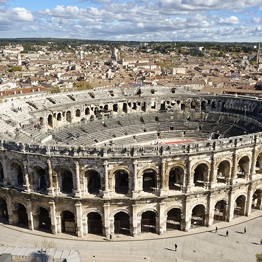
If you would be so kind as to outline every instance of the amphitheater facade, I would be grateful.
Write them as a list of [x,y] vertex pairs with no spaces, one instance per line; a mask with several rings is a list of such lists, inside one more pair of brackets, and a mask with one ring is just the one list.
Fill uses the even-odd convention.
[[169,230],[182,230],[187,231],[200,226],[209,226],[220,221],[229,221],[239,216],[249,216],[253,209],[261,209],[262,175],[262,126],[261,122],[262,100],[252,97],[220,95],[185,95],[177,93],[172,87],[151,87],[111,88],[51,95],[37,94],[29,96],[19,96],[2,99],[0,126],[1,135],[0,146],[0,217],[3,222],[36,230],[42,230],[55,234],[63,232],[81,237],[91,234],[108,236],[116,234],[123,234],[137,236],[144,232],[163,234]]

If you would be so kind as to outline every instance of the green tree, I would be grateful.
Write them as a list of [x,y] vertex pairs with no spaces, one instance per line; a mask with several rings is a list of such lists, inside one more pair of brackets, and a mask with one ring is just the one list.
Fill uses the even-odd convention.
[[256,255],[257,261],[258,262],[262,262],[262,253]]
[[22,71],[22,67],[20,66],[14,66],[12,67],[7,71],[12,72]]

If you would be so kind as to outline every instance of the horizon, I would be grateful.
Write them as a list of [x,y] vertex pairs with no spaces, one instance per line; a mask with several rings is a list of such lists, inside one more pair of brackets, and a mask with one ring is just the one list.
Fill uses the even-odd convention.
[[23,2],[16,0],[0,0],[0,23],[1,39],[36,38],[46,38],[71,39],[97,41],[164,42],[226,42],[231,43],[252,42],[260,42],[262,33],[262,0],[237,0],[232,3],[228,1],[210,0],[140,0],[63,0],[55,1],[47,0],[42,2],[29,0]]

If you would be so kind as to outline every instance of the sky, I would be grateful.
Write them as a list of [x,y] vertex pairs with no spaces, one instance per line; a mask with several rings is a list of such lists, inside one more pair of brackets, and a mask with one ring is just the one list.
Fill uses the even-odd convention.
[[46,37],[57,38],[70,38],[96,40],[131,41],[189,41],[254,42],[262,41],[262,0],[140,0],[0,0],[0,38],[42,38]]

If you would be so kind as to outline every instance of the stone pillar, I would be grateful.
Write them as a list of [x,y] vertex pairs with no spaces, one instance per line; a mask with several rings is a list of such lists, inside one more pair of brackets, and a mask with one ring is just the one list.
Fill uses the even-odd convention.
[[34,223],[33,214],[31,202],[29,199],[26,205],[27,214],[28,218],[28,226],[30,230],[34,230]]
[[208,226],[208,227],[212,225],[214,221],[214,208],[213,206],[211,194],[209,194],[208,197],[207,210],[206,215],[208,216],[207,219],[206,226]]
[[76,211],[76,233],[78,237],[83,237],[83,229],[82,218],[83,214],[82,209],[82,205],[80,201],[78,201],[78,203],[77,201],[75,205]]
[[251,182],[248,187],[248,191],[246,204],[245,211],[245,215],[248,216],[251,214],[252,203],[253,197],[253,190]]
[[252,152],[252,156],[251,167],[249,179],[252,181],[254,176],[256,175],[256,161],[257,161],[256,157],[256,153],[257,149],[256,144],[253,148]]
[[190,230],[191,226],[191,211],[189,207],[190,202],[186,199],[184,203],[184,220],[181,225],[183,230],[187,232],[188,231]]
[[9,194],[8,196],[7,194],[6,199],[7,208],[8,216],[8,220],[9,224],[15,224],[15,219],[13,209],[12,200]]
[[229,198],[228,211],[227,209],[228,213],[228,216],[227,217],[229,223],[234,217],[234,212],[235,202],[233,196],[233,194],[232,189],[229,193]]
[[166,175],[166,160],[164,159],[162,159],[161,168],[161,177],[160,192],[160,196],[165,196],[167,191],[168,191],[167,185],[168,177]]
[[4,186],[7,186],[10,181],[10,177],[8,176],[7,163],[7,159],[4,155],[2,162],[3,170],[4,178],[3,182]]
[[167,216],[166,218],[164,211],[165,213],[165,202],[161,202],[160,204],[159,202],[159,208],[158,212],[159,216],[159,220],[157,233],[161,235],[166,232]]
[[103,207],[104,211],[104,222],[103,220],[104,225],[103,232],[106,238],[110,238],[109,237],[112,232],[110,232],[110,221],[109,217],[110,209],[110,203],[104,203]]
[[132,206],[132,234],[135,238],[138,234],[138,223],[137,210],[137,206],[138,205],[134,204]]
[[214,183],[218,182],[217,181],[217,169],[215,167],[215,158],[214,154],[212,154],[211,163],[211,167],[209,180],[210,184],[210,188],[213,188]]
[[79,161],[75,161],[75,187],[76,187],[74,191],[75,191],[75,197],[77,197],[81,198],[82,194],[81,193],[80,175],[80,170]]
[[50,210],[51,226],[52,233],[54,234],[58,233],[57,221],[56,212],[56,208],[55,203],[52,199],[48,204],[49,204]]
[[237,164],[238,166],[237,159],[237,155],[236,151],[234,151],[232,157],[232,162],[231,177],[231,184],[234,184],[237,178]]
[[51,160],[49,159],[47,160],[48,176],[49,182],[48,195],[54,195],[53,179],[53,174]]
[[187,162],[187,191],[190,191],[191,188],[194,187],[194,175],[192,170],[191,172],[192,167],[191,163],[191,159],[189,158]]
[[108,198],[109,200],[110,196],[109,191],[109,187],[108,172],[108,161],[104,161],[104,175],[105,173],[104,178],[105,188],[103,194],[103,198]]
[[136,160],[134,160],[133,163],[133,171],[134,169],[133,176],[133,185],[132,198],[137,198],[139,193],[138,182],[137,169],[138,165],[138,161]]
[[29,181],[28,172],[27,163],[28,165],[27,161],[23,161],[23,165],[24,173],[23,171],[24,179],[24,185],[23,185],[25,189],[26,192],[30,193],[31,189],[30,191],[30,185]]

